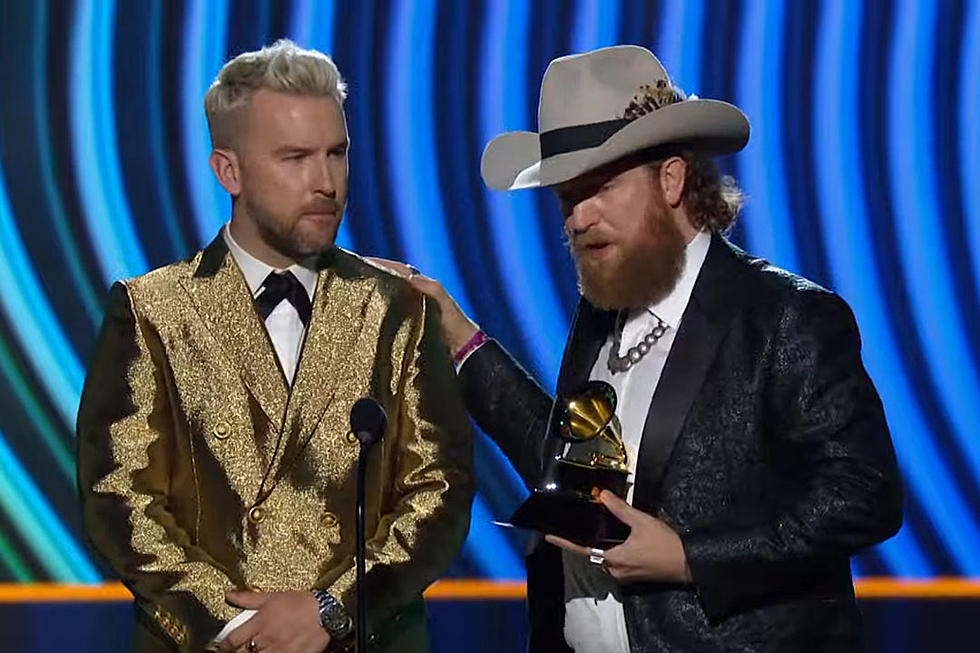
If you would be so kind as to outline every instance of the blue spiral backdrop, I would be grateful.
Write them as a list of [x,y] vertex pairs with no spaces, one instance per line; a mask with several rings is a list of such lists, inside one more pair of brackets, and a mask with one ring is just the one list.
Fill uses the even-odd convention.
[[[980,575],[980,149],[980,2],[922,1],[853,2],[552,0],[280,2],[215,0],[34,2],[7,0],[0,22],[0,581],[98,582],[105,573],[84,546],[79,527],[73,464],[73,421],[108,284],[181,258],[210,240],[229,215],[229,202],[207,168],[208,141],[202,95],[226,58],[283,37],[332,54],[350,84],[351,200],[339,244],[364,253],[406,260],[443,282],[469,313],[516,354],[548,388],[553,386],[576,291],[554,201],[544,192],[488,193],[478,175],[484,143],[504,129],[535,129],[538,83],[551,58],[618,42],[650,46],[686,91],[734,102],[746,111],[754,128],[748,149],[721,164],[739,179],[750,200],[732,238],[748,249],[839,292],[852,305],[863,333],[865,362],[883,398],[907,488],[906,524],[896,537],[854,561],[861,575]],[[516,579],[523,575],[520,537],[488,523],[508,515],[524,494],[521,484],[495,447],[483,436],[475,448],[479,485],[470,536],[453,575]]]

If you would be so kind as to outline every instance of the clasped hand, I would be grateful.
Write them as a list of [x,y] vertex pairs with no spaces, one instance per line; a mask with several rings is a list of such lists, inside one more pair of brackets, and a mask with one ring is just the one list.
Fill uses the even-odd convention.
[[322,653],[329,646],[330,636],[320,624],[318,603],[310,592],[241,592],[226,592],[228,602],[238,607],[258,611],[249,620],[231,632],[221,644],[219,650],[231,653]]

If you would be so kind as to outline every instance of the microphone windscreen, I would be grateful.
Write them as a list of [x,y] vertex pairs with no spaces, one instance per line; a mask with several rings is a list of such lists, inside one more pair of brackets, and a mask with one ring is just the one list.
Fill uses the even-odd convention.
[[386,428],[387,422],[386,414],[380,404],[371,397],[362,397],[355,402],[350,413],[350,424],[351,430],[363,444],[372,444],[381,438]]

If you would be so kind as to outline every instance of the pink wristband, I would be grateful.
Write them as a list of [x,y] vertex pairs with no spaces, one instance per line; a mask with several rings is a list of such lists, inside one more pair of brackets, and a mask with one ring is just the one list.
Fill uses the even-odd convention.
[[458,365],[472,352],[488,340],[487,336],[482,330],[478,330],[456,353],[453,357],[454,364]]

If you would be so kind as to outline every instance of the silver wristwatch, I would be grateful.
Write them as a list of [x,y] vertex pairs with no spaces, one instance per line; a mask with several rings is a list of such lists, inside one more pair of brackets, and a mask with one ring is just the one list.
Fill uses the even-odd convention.
[[319,605],[319,614],[321,626],[330,634],[332,640],[342,641],[352,634],[354,625],[353,621],[338,601],[330,594],[323,590],[313,590],[312,593]]

